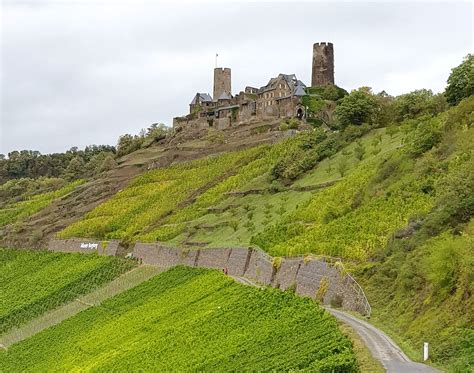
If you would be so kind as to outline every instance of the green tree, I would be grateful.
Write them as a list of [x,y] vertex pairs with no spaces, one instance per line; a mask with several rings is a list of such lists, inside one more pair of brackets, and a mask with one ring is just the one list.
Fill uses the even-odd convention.
[[468,54],[460,65],[452,69],[452,71],[447,81],[448,85],[446,88],[445,95],[449,104],[453,106],[458,104],[462,99],[474,94],[474,55]]
[[366,87],[362,87],[357,90],[353,90],[350,94],[341,99],[340,104],[336,107],[335,114],[339,124],[343,129],[351,124],[356,125],[361,125],[365,123],[372,124],[376,121],[377,113],[379,109],[379,103],[372,93],[370,88]]
[[65,171],[65,178],[69,180],[73,180],[81,178],[84,174],[85,166],[84,162],[82,158],[78,156],[77,156],[73,158],[72,158],[67,167]]
[[348,162],[346,158],[342,158],[339,162],[337,168],[338,171],[341,177],[344,177],[349,167],[349,166]]
[[433,95],[432,90],[420,89],[421,90],[416,90],[409,93],[398,96],[395,99],[395,110],[396,120],[400,122],[407,119],[412,119],[418,117],[418,116],[427,114],[434,115],[445,110],[446,108],[446,101],[442,95]]
[[138,135],[133,136],[129,134],[126,134],[119,137],[117,148],[117,156],[122,156],[130,153],[140,148],[143,141],[143,137],[141,136],[136,136]]
[[107,154],[100,167],[100,172],[103,172],[108,171],[116,167],[117,167],[117,163],[112,155],[110,154],[111,153]]

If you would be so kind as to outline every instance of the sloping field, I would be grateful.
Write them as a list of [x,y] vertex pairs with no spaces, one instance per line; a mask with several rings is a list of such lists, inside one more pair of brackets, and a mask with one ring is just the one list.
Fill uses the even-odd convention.
[[59,189],[54,191],[38,194],[25,199],[0,208],[0,227],[14,222],[30,216],[51,204],[56,199],[63,197],[72,191],[78,186],[82,184],[85,180],[76,180]]
[[299,298],[290,293],[283,293],[273,289],[259,289],[238,284],[218,271],[177,267],[105,302],[99,307],[93,307],[62,323],[13,346],[6,352],[0,353],[0,365],[4,372],[68,371],[73,370],[90,371],[229,371],[250,369],[255,371],[272,370],[298,370],[351,372],[356,370],[355,358],[350,341],[340,333],[334,318],[319,308],[308,298]]
[[133,267],[133,262],[111,257],[101,257],[94,255],[54,253],[47,252],[5,249],[0,249],[0,334],[13,327],[21,325],[45,312],[88,292],[97,287],[112,280],[122,273]]

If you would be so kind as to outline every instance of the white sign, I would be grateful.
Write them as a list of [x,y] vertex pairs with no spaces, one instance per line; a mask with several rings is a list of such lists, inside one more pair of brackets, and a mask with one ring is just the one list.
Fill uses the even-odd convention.
[[423,359],[424,361],[428,360],[429,356],[429,344],[426,342],[424,342],[423,349]]
[[80,248],[83,249],[97,249],[98,247],[98,243],[81,243]]

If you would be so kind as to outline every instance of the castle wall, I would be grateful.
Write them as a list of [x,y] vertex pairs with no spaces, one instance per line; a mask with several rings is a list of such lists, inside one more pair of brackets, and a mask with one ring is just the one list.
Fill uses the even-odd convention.
[[313,86],[322,86],[332,84],[334,84],[334,52],[332,43],[320,42],[322,43],[315,43],[313,46],[312,81],[311,84]]
[[231,118],[226,117],[222,118],[218,118],[214,119],[213,126],[214,127],[220,130],[221,130],[232,127],[231,126]]
[[223,92],[228,92],[226,93],[231,94],[231,68],[214,68],[214,80],[213,99],[216,100],[220,97]]
[[193,119],[189,119],[185,117],[176,117],[174,118],[173,119],[173,128],[180,128],[178,127],[184,128],[205,129],[209,128],[210,126],[207,118],[205,117],[200,117]]

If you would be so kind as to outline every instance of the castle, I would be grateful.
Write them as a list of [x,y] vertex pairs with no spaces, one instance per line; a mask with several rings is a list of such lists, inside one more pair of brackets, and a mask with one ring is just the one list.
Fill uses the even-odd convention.
[[[190,104],[189,115],[173,118],[173,128],[178,129],[192,128],[203,129],[212,127],[218,129],[223,129],[258,120],[294,118],[304,119],[306,115],[306,110],[302,99],[307,93],[306,85],[293,74],[280,74],[276,77],[270,79],[267,85],[259,88],[248,86],[241,92],[233,96],[231,86],[231,69],[216,67],[214,71],[214,84],[212,97],[207,93],[196,93]],[[312,75],[311,86],[325,86],[334,84],[334,52],[332,43],[321,42],[313,44]]]

